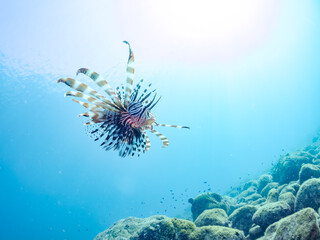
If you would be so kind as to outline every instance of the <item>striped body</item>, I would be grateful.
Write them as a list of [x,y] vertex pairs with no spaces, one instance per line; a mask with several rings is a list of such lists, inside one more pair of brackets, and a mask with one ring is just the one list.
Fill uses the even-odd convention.
[[150,141],[147,135],[146,130],[159,137],[163,143],[163,147],[168,146],[169,142],[167,138],[157,131],[153,129],[153,126],[159,126],[179,128],[189,128],[184,126],[161,124],[156,123],[155,116],[150,112],[160,99],[159,97],[156,101],[157,95],[154,90],[149,90],[151,84],[148,85],[148,88],[141,90],[142,80],[132,90],[134,73],[134,56],[129,43],[125,42],[129,47],[129,57],[127,65],[127,75],[126,86],[117,87],[115,92],[107,81],[102,78],[98,73],[86,68],[80,68],[77,72],[85,75],[91,78],[107,95],[112,100],[108,100],[102,95],[93,89],[77,80],[70,78],[62,78],[57,81],[62,82],[77,91],[68,91],[64,96],[71,96],[81,98],[88,102],[73,100],[88,109],[89,111],[78,116],[88,117],[91,120],[85,124],[91,127],[90,135],[97,141],[101,141],[101,146],[106,150],[114,150],[118,151],[121,157],[139,155],[150,149]]

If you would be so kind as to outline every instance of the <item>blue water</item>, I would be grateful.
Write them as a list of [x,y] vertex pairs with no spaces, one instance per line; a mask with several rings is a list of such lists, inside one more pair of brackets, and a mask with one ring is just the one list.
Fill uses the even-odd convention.
[[[28,9],[35,12],[22,11],[24,2],[17,2],[18,10],[13,3],[4,3],[4,13],[1,25],[4,35],[0,37],[0,188],[1,192],[0,205],[0,239],[91,239],[118,220],[129,216],[144,217],[156,214],[163,214],[173,217],[191,217],[187,199],[208,190],[224,194],[233,186],[269,170],[279,156],[308,144],[319,131],[320,121],[320,45],[320,4],[316,1],[284,1],[277,9],[277,16],[267,35],[253,48],[228,60],[205,56],[202,60],[197,56],[215,47],[209,45],[207,50],[195,45],[193,49],[174,50],[161,58],[156,56],[150,60],[147,53],[153,49],[159,54],[166,51],[162,46],[156,46],[141,37],[119,33],[114,26],[109,28],[108,44],[102,45],[103,40],[93,36],[83,39],[89,30],[75,33],[62,30],[54,24],[54,19],[64,16],[66,26],[81,27],[85,17],[92,27],[100,23],[86,17],[83,12],[76,16],[77,21],[66,17],[71,11],[53,13],[50,3],[31,1]],[[86,134],[83,120],[75,116],[86,111],[82,107],[62,96],[69,88],[56,82],[59,77],[75,77],[76,70],[81,67],[89,67],[113,79],[109,82],[113,86],[125,82],[125,68],[128,47],[120,42],[125,39],[131,42],[136,58],[137,81],[141,78],[153,84],[162,98],[154,110],[158,123],[185,125],[192,129],[156,128],[170,140],[169,148],[162,149],[160,139],[150,135],[151,149],[139,158],[121,158],[113,151],[106,152]],[[48,49],[45,55],[56,56],[57,62],[40,63],[35,60],[43,49]],[[90,59],[72,57],[62,50],[73,48]],[[85,51],[84,46],[94,46],[96,41],[104,47],[95,51]],[[89,55],[100,55],[106,62],[102,63]],[[168,46],[178,39],[162,39]],[[42,71],[44,66],[60,71]],[[66,43],[54,35],[67,37]],[[134,14],[138,7],[130,5]],[[49,45],[60,40],[59,45]],[[72,4],[63,7],[72,9]],[[24,18],[27,25],[23,27]]]

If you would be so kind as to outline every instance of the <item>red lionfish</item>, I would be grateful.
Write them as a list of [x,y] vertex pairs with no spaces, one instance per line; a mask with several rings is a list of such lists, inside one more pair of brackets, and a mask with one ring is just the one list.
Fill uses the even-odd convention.
[[[132,91],[134,71],[134,56],[129,43],[124,41],[129,47],[129,57],[127,65],[127,72],[126,87],[117,87],[115,92],[108,83],[98,73],[86,68],[81,68],[77,71],[77,75],[81,73],[86,75],[92,79],[110,97],[111,101],[107,99],[96,91],[81,82],[71,78],[60,78],[57,83],[61,82],[78,91],[67,91],[64,96],[71,96],[81,98],[91,103],[72,100],[87,108],[90,111],[79,115],[91,118],[90,122],[84,124],[89,125],[93,124],[94,130],[89,133],[93,135],[96,141],[103,138],[101,145],[106,150],[113,149],[119,151],[119,156],[124,157],[130,155],[133,157],[136,152],[139,157],[141,152],[149,151],[150,145],[150,141],[146,133],[147,130],[159,137],[163,143],[163,147],[168,146],[169,142],[165,136],[153,129],[153,125],[158,126],[181,128],[190,128],[183,126],[160,124],[156,123],[156,118],[151,112],[152,108],[159,102],[160,96],[156,101],[156,95],[155,90],[148,92],[147,88],[139,95],[140,90],[143,79],[138,83]],[[154,92],[150,102],[149,98]],[[149,83],[148,87],[152,86]]]

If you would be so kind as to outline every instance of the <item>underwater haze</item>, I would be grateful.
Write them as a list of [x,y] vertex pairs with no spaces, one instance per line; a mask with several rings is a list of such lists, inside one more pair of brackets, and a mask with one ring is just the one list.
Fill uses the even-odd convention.
[[[318,133],[320,125],[320,4],[317,0],[207,1],[166,0],[162,1],[74,1],[3,0],[1,5],[0,24],[0,124],[0,210],[1,216],[0,239],[55,239],[80,240],[91,239],[118,220],[129,216],[144,217],[161,214],[171,217],[191,218],[189,199],[207,191],[223,194],[243,182],[269,170],[280,156],[309,144]],[[134,86],[141,79],[152,86],[162,98],[152,111],[159,123],[183,125],[191,129],[154,127],[169,139],[170,145],[163,149],[161,140],[154,135],[150,135],[151,149],[139,157],[120,157],[116,151],[106,151],[88,136],[84,119],[76,116],[86,110],[63,95],[71,88],[56,82],[60,77],[72,77],[98,89],[86,76],[76,76],[76,71],[84,66],[102,74],[112,87],[125,84],[128,47],[123,40],[129,41],[135,56],[135,73]]]

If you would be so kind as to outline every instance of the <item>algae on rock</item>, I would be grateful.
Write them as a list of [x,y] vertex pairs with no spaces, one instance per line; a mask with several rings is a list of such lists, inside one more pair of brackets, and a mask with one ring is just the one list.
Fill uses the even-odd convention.
[[297,194],[295,202],[295,211],[298,211],[304,208],[309,207],[310,207],[317,211],[320,206],[320,179],[309,179],[302,184]]
[[228,226],[228,217],[226,213],[223,209],[215,208],[214,209],[204,210],[206,211],[202,212],[194,222],[197,227],[213,225],[218,226]]
[[189,202],[192,202],[191,212],[192,210],[193,220],[195,220],[204,210],[216,208],[220,208],[224,210],[228,213],[229,209],[229,205],[222,197],[222,196],[216,193],[203,193],[191,201]]
[[283,201],[279,201],[281,202],[270,203],[266,204],[258,209],[255,213],[252,218],[252,221],[256,224],[260,226],[264,229],[270,225],[271,224],[287,216],[291,213],[291,209],[289,205],[285,202]]
[[286,217],[275,223],[274,223],[267,228],[263,239],[268,240],[274,240],[279,239],[287,240],[285,239],[296,240],[316,240],[320,239],[320,233],[319,224],[317,219],[318,215],[312,208],[306,208],[296,213]]
[[252,217],[257,210],[258,209],[254,206],[250,205],[246,205],[237,209],[229,216],[229,220],[231,221],[231,227],[234,228],[244,231],[245,234],[247,234],[252,224]]

